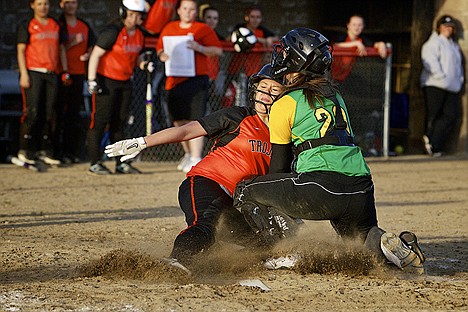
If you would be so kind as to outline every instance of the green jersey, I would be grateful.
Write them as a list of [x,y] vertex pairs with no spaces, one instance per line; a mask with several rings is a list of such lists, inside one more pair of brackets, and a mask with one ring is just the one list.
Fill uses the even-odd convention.
[[[314,102],[315,108],[310,107],[302,90],[295,90],[285,95],[275,102],[271,109],[269,121],[270,133],[270,142],[276,144],[288,144],[292,142],[295,146],[305,141],[324,137],[329,129],[334,126],[336,105],[332,100],[319,96],[316,97]],[[358,146],[349,146],[331,145],[325,144],[304,151],[299,154],[297,161],[296,170],[298,173],[316,171],[331,171],[341,173],[350,176],[361,176],[370,175],[370,171]],[[336,97],[340,105],[344,120],[348,123],[346,131],[353,137],[353,133],[349,121],[348,113],[344,102],[341,96],[337,93]]]

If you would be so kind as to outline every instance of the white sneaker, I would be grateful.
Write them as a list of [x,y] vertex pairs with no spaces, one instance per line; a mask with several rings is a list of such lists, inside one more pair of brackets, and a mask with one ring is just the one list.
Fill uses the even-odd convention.
[[400,238],[393,233],[385,232],[381,237],[381,248],[383,252],[387,259],[398,267],[402,269],[409,266],[423,269],[421,260],[416,253],[404,244]]
[[189,275],[191,275],[191,271],[177,260],[178,259],[167,257],[162,257],[161,260],[163,263],[170,266],[178,269],[181,270]]
[[282,268],[286,269],[294,267],[294,266],[300,258],[298,254],[292,254],[290,255],[285,256],[287,257],[270,258],[266,260],[263,264],[263,267],[270,270],[282,269]]
[[35,160],[32,159],[27,156],[27,152],[24,150],[20,150],[17,155],[17,158],[21,160],[23,162],[31,165],[35,165],[36,164]]
[[190,156],[191,158],[190,154],[185,154],[183,158],[182,158],[177,166],[177,170],[182,171],[182,170],[186,164],[190,161]]
[[196,165],[197,163],[201,161],[201,158],[197,157],[190,157],[190,159],[185,165],[182,169],[182,171],[186,173],[190,171],[192,167]]
[[38,159],[45,163],[46,164],[52,166],[57,166],[61,164],[61,161],[57,159],[55,159],[50,156],[44,151],[40,151],[38,154]]

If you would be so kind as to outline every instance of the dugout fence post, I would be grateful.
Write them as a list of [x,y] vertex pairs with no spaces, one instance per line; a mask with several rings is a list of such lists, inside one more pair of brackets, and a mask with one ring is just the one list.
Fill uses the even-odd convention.
[[[383,135],[383,143],[382,152],[384,157],[389,157],[389,150],[390,114],[391,89],[391,79],[392,57],[392,53],[389,53],[386,58],[385,77],[384,106],[383,111],[384,109]],[[387,49],[391,50],[392,48],[391,43],[386,43]]]

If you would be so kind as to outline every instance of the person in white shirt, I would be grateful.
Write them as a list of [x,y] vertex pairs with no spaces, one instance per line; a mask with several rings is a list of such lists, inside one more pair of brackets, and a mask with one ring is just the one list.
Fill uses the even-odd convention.
[[461,50],[456,40],[456,26],[454,18],[448,15],[444,15],[438,19],[436,26],[436,31],[432,33],[429,39],[422,45],[421,55],[423,67],[420,79],[421,84],[424,94],[426,109],[426,128],[423,138],[425,150],[430,156],[439,157],[446,151],[444,145],[457,123],[461,115],[460,104],[460,93],[464,80]]

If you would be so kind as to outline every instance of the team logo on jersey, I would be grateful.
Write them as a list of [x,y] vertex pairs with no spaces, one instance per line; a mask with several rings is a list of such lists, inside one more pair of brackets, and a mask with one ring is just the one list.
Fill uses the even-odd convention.
[[267,142],[260,140],[249,139],[249,143],[251,144],[251,151],[255,153],[262,153],[269,157],[271,157],[271,147],[269,142]]

